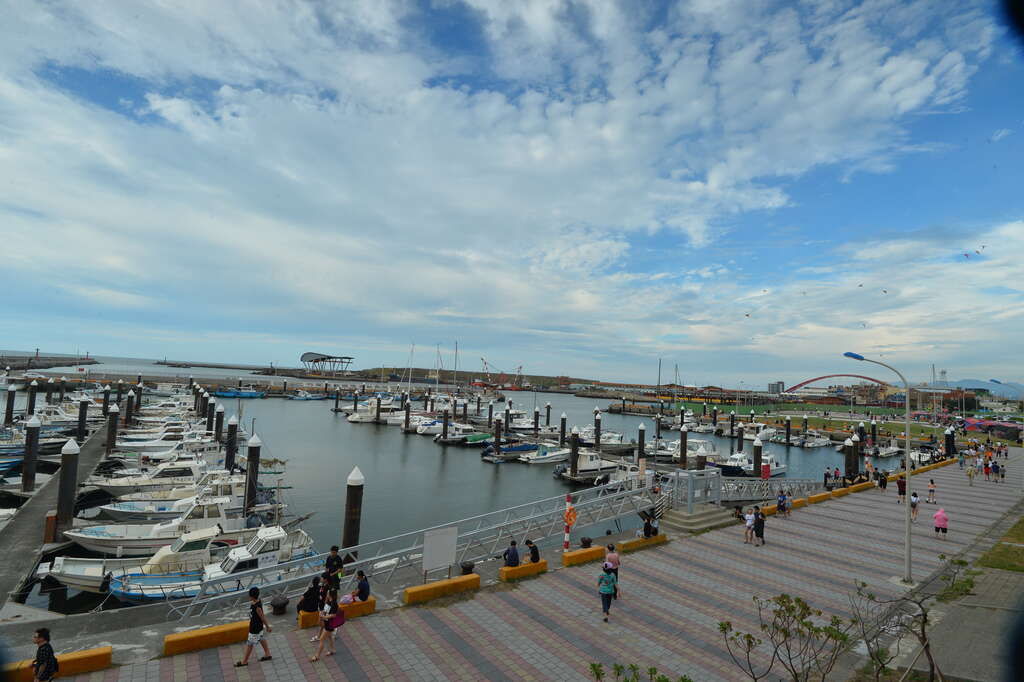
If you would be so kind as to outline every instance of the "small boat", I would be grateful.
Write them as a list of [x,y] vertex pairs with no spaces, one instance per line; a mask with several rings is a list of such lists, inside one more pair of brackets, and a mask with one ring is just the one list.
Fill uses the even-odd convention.
[[247,519],[240,512],[231,512],[227,509],[231,504],[231,498],[214,498],[194,505],[190,510],[178,518],[154,524],[97,525],[78,528],[63,532],[65,537],[84,548],[101,554],[118,556],[146,556],[154,554],[161,547],[173,544],[182,534],[205,528],[217,527],[224,531],[232,531],[261,526],[264,520],[260,513],[270,513],[280,509],[281,505],[264,505],[255,507],[256,512]]
[[[231,482],[225,482],[206,487],[191,496],[161,501],[151,499],[141,500],[122,500],[103,505],[98,508],[106,516],[119,522],[162,521],[177,518],[185,513],[195,504],[200,504],[211,498],[225,498],[231,500],[225,511],[232,513],[240,512],[244,503],[245,491],[245,476],[233,476]],[[274,499],[273,489],[264,489],[257,491],[256,503],[263,505],[272,503]]]
[[[132,493],[155,491],[193,485],[207,473],[206,463],[194,460],[186,463],[175,461],[162,462],[147,474],[112,477],[91,476],[84,483],[88,486],[94,486],[116,497]],[[225,476],[229,472],[223,472]]]
[[304,401],[321,400],[325,400],[329,397],[326,393],[322,394],[313,394],[303,390],[298,390],[294,394],[289,396],[289,400],[300,400]]
[[570,452],[570,448],[559,448],[550,446],[543,444],[539,444],[536,450],[523,453],[518,458],[519,461],[529,464],[542,464],[563,462],[568,459]]
[[209,563],[220,560],[234,546],[247,542],[256,535],[258,529],[247,529],[223,534],[216,526],[184,534],[170,545],[160,548],[153,556],[125,558],[103,558],[57,557],[51,562],[41,563],[36,574],[38,578],[50,577],[70,588],[97,593],[107,592],[111,578],[129,573],[156,575],[186,571],[200,571]]
[[712,424],[708,423],[706,424],[701,424],[689,429],[690,432],[704,434],[713,434],[718,427]]
[[[602,429],[600,439],[601,444],[606,445],[620,444],[623,443],[623,434],[613,431]],[[586,426],[579,432],[580,444],[586,446],[593,446],[596,434],[596,432],[593,426]]]
[[118,439],[115,449],[139,452],[157,452],[164,451],[174,446],[178,443],[195,444],[209,444],[214,442],[213,436],[207,436],[205,432],[197,431],[182,433],[168,433],[158,438],[141,441],[129,441]]
[[[723,462],[712,463],[721,469],[724,476],[736,476],[761,477],[761,472],[753,473],[753,455],[745,452],[736,452]],[[779,462],[772,454],[762,454],[762,466],[769,465],[770,477],[784,476],[787,468],[786,464]]]
[[[245,546],[231,549],[221,561],[207,565],[200,571],[187,571],[163,574],[127,573],[110,579],[109,593],[120,600],[135,603],[143,603],[196,596],[205,582],[260,568],[265,568],[315,555],[311,550],[314,541],[305,531],[298,529],[287,531],[280,526],[268,526],[260,529]],[[265,575],[264,580],[271,582],[279,581],[291,574],[308,571],[308,566],[298,566]],[[233,592],[243,589],[240,581],[218,582],[217,593]]]
[[[448,426],[448,435],[447,442],[452,443],[460,441],[471,435],[479,433],[474,426],[466,424],[450,422]],[[443,430],[435,435],[433,439],[436,442],[442,442]]]
[[266,392],[253,389],[239,389],[223,389],[212,392],[213,396],[226,398],[249,399],[261,399],[266,397]]
[[571,472],[571,464],[567,462],[556,465],[553,471],[553,475],[558,478],[579,484],[591,483],[604,473],[609,473],[615,470],[619,465],[619,461],[606,460],[601,457],[600,453],[589,450],[580,450],[577,465],[577,472],[574,476]]

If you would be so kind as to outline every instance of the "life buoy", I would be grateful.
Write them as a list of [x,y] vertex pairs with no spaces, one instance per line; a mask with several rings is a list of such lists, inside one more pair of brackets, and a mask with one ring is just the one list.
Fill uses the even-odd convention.
[[576,523],[577,519],[577,513],[574,507],[569,507],[565,512],[564,516],[565,524],[571,527]]

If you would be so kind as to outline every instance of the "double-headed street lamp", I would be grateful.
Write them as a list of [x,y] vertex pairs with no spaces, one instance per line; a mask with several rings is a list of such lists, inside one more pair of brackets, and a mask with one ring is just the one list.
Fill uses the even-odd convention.
[[[844,356],[855,360],[868,362],[882,366],[892,371],[899,376],[905,386],[905,426],[904,475],[907,488],[909,489],[909,479],[911,468],[910,445],[910,386],[903,374],[890,365],[879,361],[866,358],[859,354],[845,351]],[[905,561],[903,582],[913,584],[911,562],[911,534],[912,522],[910,504],[905,502]]]

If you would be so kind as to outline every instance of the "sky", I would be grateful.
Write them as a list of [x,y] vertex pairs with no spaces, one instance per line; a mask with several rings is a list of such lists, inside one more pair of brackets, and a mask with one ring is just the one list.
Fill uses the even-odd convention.
[[919,381],[944,368],[951,378],[1024,379],[1020,349],[1024,320],[1024,51],[989,2],[695,0],[691,2],[490,0],[71,3],[0,1],[5,21],[0,24],[0,347],[126,356],[295,365],[304,350],[355,356],[355,367],[407,365],[432,366],[439,344],[450,368],[456,340],[462,369],[478,369],[482,357],[503,370],[654,383],[661,358],[664,378],[698,384],[755,385],[865,369],[840,355],[849,349],[893,365]]

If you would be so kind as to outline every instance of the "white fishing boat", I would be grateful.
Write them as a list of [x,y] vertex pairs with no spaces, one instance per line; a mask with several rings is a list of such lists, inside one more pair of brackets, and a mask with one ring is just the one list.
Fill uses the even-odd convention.
[[185,462],[175,461],[159,463],[153,470],[145,474],[113,477],[90,476],[84,483],[88,486],[94,486],[116,497],[132,493],[170,489],[194,484],[208,471],[205,462],[196,460]]
[[136,452],[158,452],[166,450],[178,443],[191,444],[207,444],[214,443],[214,439],[202,431],[193,431],[189,432],[165,434],[161,437],[150,440],[138,441],[128,441],[119,439],[115,447],[120,450]]
[[556,465],[553,473],[556,477],[576,483],[590,483],[603,473],[609,473],[618,467],[619,462],[603,459],[599,452],[589,450],[580,450],[575,475],[571,469],[571,463],[563,463]]
[[434,419],[432,420],[423,422],[416,427],[416,433],[420,435],[434,435],[442,433],[443,420]]
[[[177,518],[186,513],[196,504],[204,504],[211,498],[231,499],[225,511],[236,514],[242,510],[245,494],[245,477],[234,477],[242,479],[232,483],[220,483],[203,489],[196,494],[178,499],[159,502],[152,500],[138,501],[124,500],[110,503],[97,507],[104,515],[118,522],[162,521]],[[272,503],[274,496],[272,489],[257,490],[256,503],[262,505]]]
[[562,462],[567,461],[570,453],[570,448],[559,448],[556,446],[550,446],[542,443],[538,445],[536,450],[525,452],[518,457],[518,461],[530,464],[544,464]]
[[[600,439],[601,444],[606,445],[621,444],[623,441],[623,434],[615,431],[607,430],[602,429]],[[594,444],[596,432],[592,425],[589,425],[580,430],[579,436],[581,442],[590,445]]]
[[718,427],[712,424],[708,423],[706,424],[701,424],[689,429],[690,432],[704,434],[710,434],[715,432]]
[[56,557],[53,561],[39,564],[36,575],[40,578],[50,577],[70,588],[91,592],[106,593],[111,577],[127,573],[141,573],[147,575],[154,575],[186,571],[201,571],[206,564],[222,559],[232,547],[248,542],[257,533],[259,529],[245,529],[223,534],[216,526],[184,534],[170,545],[160,548],[153,556],[122,558],[106,558]]
[[65,537],[84,548],[101,554],[119,556],[147,556],[155,553],[159,548],[174,543],[182,534],[204,528],[219,527],[223,532],[263,526],[263,514],[280,511],[281,505],[264,505],[255,508],[256,512],[248,518],[237,512],[229,512],[230,498],[215,498],[205,503],[196,504],[185,514],[175,519],[155,524],[137,524],[101,525],[78,528],[63,532]]
[[[745,452],[735,452],[722,465],[724,475],[731,475],[724,469],[742,470],[743,475],[760,478],[762,475],[760,471],[755,473],[753,467],[753,455]],[[767,465],[769,466],[770,477],[774,477],[783,476],[786,472],[787,467],[785,463],[780,462],[771,454],[766,453],[762,455],[762,466]]]
[[[269,526],[260,529],[257,533],[245,546],[231,549],[221,561],[206,565],[202,571],[191,571],[153,575],[142,573],[127,573],[110,579],[109,593],[122,601],[141,603],[196,596],[205,582],[260,568],[266,568],[314,555],[311,549],[313,542],[312,538],[300,528],[289,532],[278,526]],[[308,571],[308,566],[302,565],[263,575],[264,581],[278,581],[294,573]],[[217,594],[244,589],[240,582],[219,582],[215,590]]]
[[194,485],[184,486],[163,490],[132,493],[120,496],[117,500],[128,502],[156,503],[161,504],[194,496],[204,490],[215,496],[231,496],[244,489],[246,479],[244,474],[234,474],[230,475],[224,470],[207,471]]
[[[457,439],[478,433],[478,430],[472,425],[460,423],[450,422],[448,426],[448,439]],[[434,441],[441,441],[443,430],[437,433],[434,437]]]

